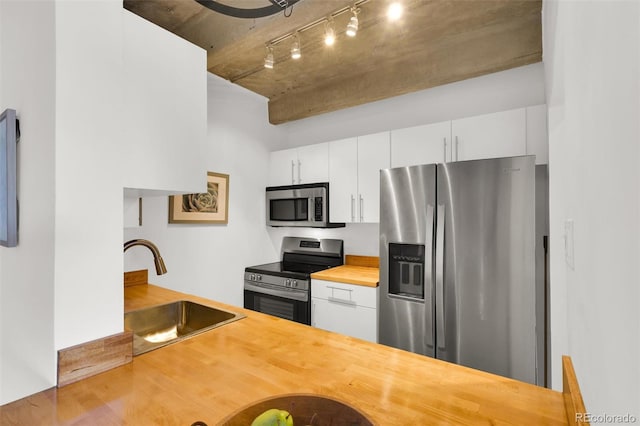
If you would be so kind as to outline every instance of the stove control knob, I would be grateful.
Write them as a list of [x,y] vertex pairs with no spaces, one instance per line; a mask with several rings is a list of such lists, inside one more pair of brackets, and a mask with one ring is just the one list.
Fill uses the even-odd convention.
[[292,280],[291,285],[292,283],[292,287],[296,287],[297,289],[298,285],[296,280]]
[[255,279],[255,274],[250,274],[249,276],[249,280],[250,280],[254,281]]
[[256,276],[256,280],[258,281],[262,281],[262,275],[257,274]]
[[290,287],[291,285],[291,280],[289,279],[285,279],[284,285],[286,286],[284,287]]

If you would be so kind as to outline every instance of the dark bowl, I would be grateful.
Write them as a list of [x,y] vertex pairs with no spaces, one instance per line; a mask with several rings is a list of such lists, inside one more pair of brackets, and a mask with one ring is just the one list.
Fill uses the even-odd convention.
[[294,426],[370,426],[375,425],[364,413],[346,403],[330,397],[313,394],[285,394],[258,401],[233,413],[221,421],[218,425],[225,426],[249,426],[255,418],[267,410],[274,408],[288,411],[293,416]]

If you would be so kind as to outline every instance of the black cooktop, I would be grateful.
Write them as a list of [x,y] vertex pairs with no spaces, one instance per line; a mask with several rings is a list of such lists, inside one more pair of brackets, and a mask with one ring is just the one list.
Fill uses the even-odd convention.
[[327,265],[319,265],[303,263],[289,262],[276,262],[265,264],[245,268],[246,272],[267,274],[287,278],[308,279],[310,274],[316,272],[332,267]]

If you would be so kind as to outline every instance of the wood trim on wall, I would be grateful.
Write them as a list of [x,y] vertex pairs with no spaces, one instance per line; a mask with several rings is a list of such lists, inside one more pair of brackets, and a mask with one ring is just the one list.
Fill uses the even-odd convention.
[[570,357],[565,355],[566,356],[562,356],[563,374],[563,394],[567,417],[568,423],[570,425],[589,425],[590,423],[584,417],[587,412],[583,400],[572,362]]
[[124,272],[124,286],[126,287],[136,285],[144,285],[148,284],[148,269],[143,269],[145,270],[141,270],[126,272]]
[[57,386],[62,387],[80,380],[131,362],[133,357],[133,334],[130,330],[125,332],[66,348],[58,351],[58,381]]

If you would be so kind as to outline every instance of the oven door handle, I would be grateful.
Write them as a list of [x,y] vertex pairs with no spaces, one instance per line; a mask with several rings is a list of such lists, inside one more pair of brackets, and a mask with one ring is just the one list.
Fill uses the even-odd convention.
[[264,284],[258,285],[245,281],[244,285],[244,289],[250,291],[257,293],[265,294],[304,302],[309,302],[308,291],[291,289],[292,290],[284,290],[276,287],[268,286]]

